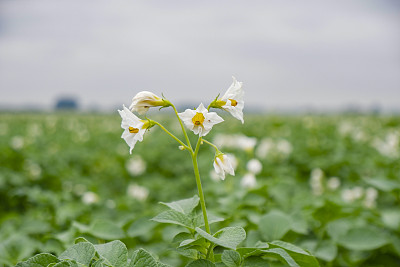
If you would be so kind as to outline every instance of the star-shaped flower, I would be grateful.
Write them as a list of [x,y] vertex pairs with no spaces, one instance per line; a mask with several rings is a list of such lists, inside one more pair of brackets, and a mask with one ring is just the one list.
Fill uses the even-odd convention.
[[242,88],[243,83],[242,82],[238,82],[235,77],[231,77],[233,78],[233,82],[226,92],[221,98],[214,101],[211,105],[211,107],[218,108],[222,109],[230,113],[234,117],[244,123],[243,117],[244,99],[243,101],[244,93],[244,92]]
[[214,125],[223,122],[224,120],[214,112],[210,112],[206,109],[202,102],[196,110],[187,109],[183,112],[178,114],[186,126],[196,134],[199,134],[200,137],[208,134]]
[[215,171],[221,179],[222,180],[226,179],[225,178],[225,174],[226,172],[230,174],[231,175],[235,175],[233,166],[229,158],[226,154],[221,153],[215,157],[213,165],[215,170]]
[[146,131],[150,126],[151,128],[149,121],[145,120],[141,120],[136,116],[127,108],[123,105],[123,110],[118,110],[119,113],[122,118],[121,126],[124,130],[123,134],[122,134],[121,138],[123,138],[129,146],[130,148],[130,153],[132,153],[132,151],[137,141],[141,141],[143,140],[143,136]]

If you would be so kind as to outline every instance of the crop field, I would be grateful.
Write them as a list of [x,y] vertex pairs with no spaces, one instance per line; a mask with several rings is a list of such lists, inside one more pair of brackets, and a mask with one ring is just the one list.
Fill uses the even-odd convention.
[[[216,125],[206,138],[231,157],[235,170],[235,176],[227,175],[223,181],[214,173],[213,162],[215,150],[205,144],[200,147],[198,162],[208,212],[217,220],[211,225],[211,231],[225,227],[241,226],[246,232],[246,237],[237,247],[254,247],[263,242],[279,240],[293,244],[314,256],[320,266],[400,266],[400,117],[385,115],[254,115],[246,115],[244,124],[229,118],[221,125]],[[45,113],[19,114],[0,113],[0,266],[14,266],[40,253],[50,253],[57,257],[79,240],[86,244],[94,244],[100,254],[98,245],[120,240],[126,246],[128,258],[135,257],[134,251],[143,248],[165,265],[153,266],[185,266],[190,262],[187,252],[175,248],[184,226],[153,218],[168,209],[167,203],[183,199],[196,199],[197,189],[191,160],[186,151],[179,149],[179,144],[158,127],[152,127],[131,153],[122,137],[121,118],[116,114]],[[264,256],[265,263],[248,260],[230,264],[225,260],[214,266],[308,266],[300,263],[283,263],[277,258]],[[180,125],[168,112],[153,117],[181,138]],[[104,262],[89,266],[115,266]],[[196,143],[196,135],[189,134],[192,144]],[[194,206],[195,211],[200,213],[200,206]]]

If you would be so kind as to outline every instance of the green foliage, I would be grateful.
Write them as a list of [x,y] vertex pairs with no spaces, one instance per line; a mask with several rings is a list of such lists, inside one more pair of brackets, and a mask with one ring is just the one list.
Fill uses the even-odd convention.
[[[43,266],[80,266],[85,259],[84,255],[73,256],[74,239],[82,235],[81,243],[92,243],[96,251],[90,264],[94,266],[107,266],[109,259],[97,253],[96,246],[119,238],[126,247],[127,267],[140,247],[148,251],[146,259],[162,267],[160,260],[172,266],[183,267],[193,261],[206,262],[206,258],[217,266],[237,264],[237,252],[240,256],[240,266],[287,266],[294,263],[300,266],[315,266],[317,260],[321,266],[398,266],[400,261],[400,176],[399,153],[400,120],[399,116],[361,115],[308,115],[300,116],[268,115],[247,115],[244,126],[228,119],[223,126],[216,126],[206,139],[212,141],[220,134],[230,137],[238,134],[257,139],[255,148],[243,149],[230,144],[219,147],[223,152],[235,154],[238,162],[235,176],[227,176],[224,182],[210,179],[214,150],[201,146],[198,162],[206,199],[212,234],[205,236],[202,213],[198,204],[196,187],[190,160],[165,134],[155,127],[145,135],[144,141],[136,145],[132,156],[121,137],[120,120],[119,115],[57,114],[1,114],[0,121],[0,266],[33,266],[34,262]],[[221,228],[242,227],[247,232],[245,240],[230,248],[215,235]],[[243,187],[241,179],[249,172],[246,165],[253,157],[262,163],[262,171],[255,175],[257,183],[254,187]],[[319,182],[323,192],[313,191],[310,174],[317,169],[323,171]],[[129,190],[132,185],[140,185],[149,191],[146,198],[135,196]],[[137,163],[130,165],[138,157],[147,165],[141,173]],[[346,195],[347,190],[361,188],[361,196]],[[341,183],[334,189],[330,188],[331,177],[337,177]],[[378,194],[373,202],[367,203],[367,196],[370,192]],[[268,149],[265,155],[261,155],[263,141]],[[294,245],[303,252],[283,244],[278,240]],[[285,141],[290,144],[291,152],[285,152]],[[175,132],[174,123],[169,128]]]

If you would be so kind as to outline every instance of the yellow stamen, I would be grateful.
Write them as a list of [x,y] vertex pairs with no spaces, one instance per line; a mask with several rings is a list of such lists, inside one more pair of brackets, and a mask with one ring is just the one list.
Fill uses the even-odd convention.
[[192,118],[192,122],[197,126],[202,125],[205,119],[204,115],[202,113],[198,113],[198,111],[195,116]]
[[231,106],[235,106],[233,107],[237,106],[237,101],[233,99],[229,99],[231,102]]
[[140,131],[138,130],[140,129],[136,128],[130,126],[129,128],[129,132],[132,133],[137,133]]

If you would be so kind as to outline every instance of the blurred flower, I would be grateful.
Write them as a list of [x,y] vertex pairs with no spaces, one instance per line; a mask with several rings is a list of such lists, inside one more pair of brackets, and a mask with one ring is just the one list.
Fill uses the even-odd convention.
[[116,206],[116,204],[114,200],[110,199],[108,199],[105,204],[106,204],[106,207],[110,209],[114,209]]
[[260,173],[262,169],[262,165],[260,161],[256,159],[253,159],[249,160],[246,166],[248,171],[256,175]]
[[40,178],[41,173],[41,169],[40,165],[30,160],[26,160],[24,164],[24,166],[26,170],[29,174],[33,180]]
[[345,202],[349,202],[349,203],[361,198],[364,192],[364,189],[361,187],[357,186],[351,189],[349,188],[343,190],[342,193],[342,198]]
[[207,135],[214,125],[225,121],[214,112],[210,112],[206,109],[202,102],[196,110],[187,109],[183,112],[178,114],[187,127],[191,130],[196,134],[199,134],[200,137]]
[[281,154],[285,155],[289,155],[292,151],[293,148],[292,147],[291,143],[285,139],[279,139],[276,145],[277,151]]
[[125,166],[129,174],[133,175],[131,176],[136,176],[140,175],[144,173],[146,169],[146,163],[139,155],[135,155],[126,162]]
[[218,147],[222,147],[234,149],[240,149],[249,152],[251,152],[254,148],[257,142],[256,138],[238,134],[231,135],[227,134],[216,134],[213,140],[213,143]]
[[323,180],[324,174],[322,170],[319,168],[315,168],[317,169],[313,169],[310,176],[310,184],[313,194],[317,196],[322,194],[324,192],[323,183],[322,184]]
[[96,203],[99,201],[99,198],[97,194],[93,192],[89,191],[87,192],[85,192],[82,197],[82,201],[84,204],[88,204],[88,205]]
[[155,107],[159,106],[166,107],[171,106],[171,103],[167,100],[161,98],[154,94],[154,93],[146,91],[142,91],[135,95],[132,100],[132,103],[129,108],[132,112],[137,112],[142,115],[143,114],[147,112],[150,107]]
[[351,189],[344,189],[341,194],[341,196],[344,201],[349,203],[354,201],[355,200],[353,192]]
[[357,186],[352,189],[353,193],[355,199],[359,199],[363,196],[364,190],[362,187],[358,186]]
[[382,155],[393,158],[395,158],[399,156],[399,149],[400,151],[399,144],[399,134],[394,132],[391,132],[386,135],[385,139],[381,139],[375,138],[375,139],[372,144],[375,149],[379,151]]
[[224,180],[225,178],[225,172],[229,173],[231,175],[235,175],[233,167],[231,162],[228,156],[224,154],[221,153],[215,157],[213,165],[216,173],[218,174],[221,180]]
[[256,156],[260,158],[265,158],[273,148],[274,147],[274,143],[272,139],[270,138],[264,138],[258,146],[255,153],[256,153]]
[[140,201],[145,201],[147,198],[149,194],[149,190],[145,187],[135,184],[130,184],[127,189],[127,192],[128,196],[129,196]]
[[252,173],[246,173],[241,180],[241,186],[247,188],[252,188],[256,187],[257,183],[255,175]]
[[227,155],[229,159],[234,170],[236,170],[236,169],[238,165],[238,161],[235,155],[233,154],[228,153],[225,155]]
[[231,77],[233,78],[233,82],[224,95],[220,99],[216,100],[211,103],[211,107],[218,108],[220,108],[230,113],[234,117],[242,122],[242,125],[244,122],[243,117],[244,99],[243,101],[244,93],[244,92],[242,88],[242,82],[238,82],[235,77]]
[[368,187],[365,192],[364,206],[368,208],[372,208],[376,207],[376,200],[378,196],[378,192],[375,188],[371,187]]
[[123,138],[130,147],[130,153],[131,153],[137,141],[143,141],[143,136],[147,129],[153,126],[150,120],[141,120],[136,116],[128,109],[124,105],[122,110],[117,110],[122,118],[121,126],[124,130],[123,134],[122,134],[121,138]]
[[24,138],[20,136],[15,136],[13,137],[12,137],[10,145],[13,149],[18,150],[22,149],[24,145]]
[[331,190],[335,190],[339,187],[341,183],[339,178],[337,177],[330,177],[327,182],[327,187]]
[[28,125],[27,130],[27,135],[34,137],[36,137],[42,135],[42,129],[40,125],[36,123],[32,123]]

